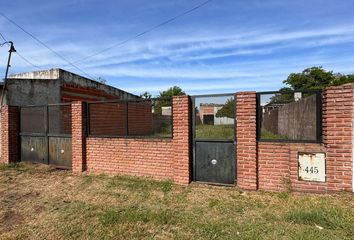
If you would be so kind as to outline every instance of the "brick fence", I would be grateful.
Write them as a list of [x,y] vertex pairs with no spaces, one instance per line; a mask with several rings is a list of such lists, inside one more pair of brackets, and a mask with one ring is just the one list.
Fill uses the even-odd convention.
[[[72,137],[73,147],[73,171],[79,172],[85,169],[90,173],[116,173],[128,175],[147,176],[153,177],[159,179],[172,179],[177,183],[186,184],[190,183],[190,102],[188,96],[182,96],[173,98],[173,139],[149,139],[127,138],[117,138],[83,137],[83,131],[85,122],[82,103],[76,101],[73,105],[73,118],[72,125],[73,133]],[[83,154],[86,157],[84,162]]]
[[[252,190],[256,189],[275,191],[293,190],[293,191],[322,193],[338,191],[353,191],[353,116],[354,112],[353,99],[353,84],[346,84],[341,86],[327,88],[323,94],[322,122],[323,122],[322,143],[286,143],[257,141],[257,103],[256,92],[243,92],[235,94],[236,104],[236,184],[240,188]],[[128,137],[110,137],[110,138],[87,136],[86,131],[86,108],[83,102],[72,102],[72,169],[74,173],[80,173],[84,171],[91,173],[105,173],[144,176],[148,176],[158,179],[169,179],[180,184],[188,184],[193,180],[191,176],[192,168],[192,155],[191,102],[188,96],[173,97],[173,137],[169,139],[157,139],[151,138],[143,139]],[[18,161],[19,157],[18,126],[18,107],[6,106],[1,109],[1,163],[9,163]],[[298,152],[316,153],[321,152],[326,154],[326,182],[311,182],[299,180],[298,175]]]

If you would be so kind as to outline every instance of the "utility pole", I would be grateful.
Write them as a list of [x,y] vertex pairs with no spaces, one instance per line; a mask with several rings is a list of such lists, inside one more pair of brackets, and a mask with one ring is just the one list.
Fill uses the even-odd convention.
[[1,98],[1,102],[0,107],[2,107],[3,103],[4,95],[5,95],[7,79],[8,75],[9,67],[11,67],[10,63],[11,59],[12,52],[16,52],[16,50],[13,45],[13,42],[11,41],[6,42],[9,44],[10,44],[9,54],[6,68],[5,76],[4,80],[2,93]]

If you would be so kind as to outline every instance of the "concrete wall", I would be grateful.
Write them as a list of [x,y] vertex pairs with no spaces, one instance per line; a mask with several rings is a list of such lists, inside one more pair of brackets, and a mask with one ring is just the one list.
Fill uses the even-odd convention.
[[52,79],[9,79],[7,83],[7,97],[8,105],[22,106],[27,105],[41,105],[59,103],[60,101],[60,82]]
[[272,110],[263,114],[262,125],[263,128],[273,133],[274,134],[283,136],[288,139],[297,140],[316,140],[316,95],[311,95],[311,96],[303,98],[299,101],[293,102]]
[[[61,69],[57,69],[62,88],[62,94],[73,94],[73,91],[70,91],[70,87],[80,86],[82,89],[77,89],[76,93],[78,94],[77,96],[83,95],[87,95],[94,96],[94,95],[101,96],[100,100],[108,99],[112,98],[119,99],[134,99],[139,97],[137,96],[117,88],[92,80],[70,72]],[[90,90],[96,90],[90,94]],[[85,90],[87,91],[81,91],[78,90]],[[80,100],[79,98],[75,100]]]
[[37,71],[25,73],[14,74],[9,76],[8,83],[7,99],[9,105],[15,105],[19,106],[28,105],[40,105],[53,104],[63,102],[69,102],[78,100],[83,101],[94,101],[110,99],[130,99],[139,98],[137,96],[116,88],[81,76],[61,69],[51,69],[49,70]]

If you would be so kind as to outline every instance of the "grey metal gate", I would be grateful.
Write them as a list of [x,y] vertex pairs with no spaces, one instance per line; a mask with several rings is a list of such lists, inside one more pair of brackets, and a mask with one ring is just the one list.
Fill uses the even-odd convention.
[[20,127],[21,149],[21,161],[25,161],[34,162],[53,165],[59,168],[63,168],[70,169],[72,161],[71,127],[71,104],[55,104],[57,105],[37,106],[25,106],[20,108]]
[[233,94],[220,94],[216,95],[201,95],[192,97],[192,103],[193,149],[193,181],[202,182],[220,184],[235,184],[236,172],[235,165],[235,102]]

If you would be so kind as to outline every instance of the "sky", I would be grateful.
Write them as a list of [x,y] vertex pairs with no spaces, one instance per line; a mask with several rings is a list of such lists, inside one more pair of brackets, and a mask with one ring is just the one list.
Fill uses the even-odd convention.
[[[135,94],[140,94],[147,91],[155,95],[172,86],[178,85],[188,94],[231,93],[241,91],[269,91],[276,90],[283,86],[282,82],[291,72],[300,72],[306,68],[314,66],[322,66],[327,70],[347,74],[354,73],[354,0],[296,0],[292,1],[276,0],[214,0],[195,11],[134,40],[76,64],[81,69],[95,79],[104,79],[108,84]],[[1,2],[0,11],[50,47],[70,62],[74,62],[123,41],[196,6],[206,0],[106,0],[57,0],[13,0]],[[15,73],[54,68],[61,68],[85,76],[84,74],[61,59],[0,15],[0,31],[7,40],[13,41],[18,52],[32,63],[35,67],[22,60],[16,53],[12,56],[10,73]],[[8,47],[4,46],[0,48],[0,74],[4,77]]]

